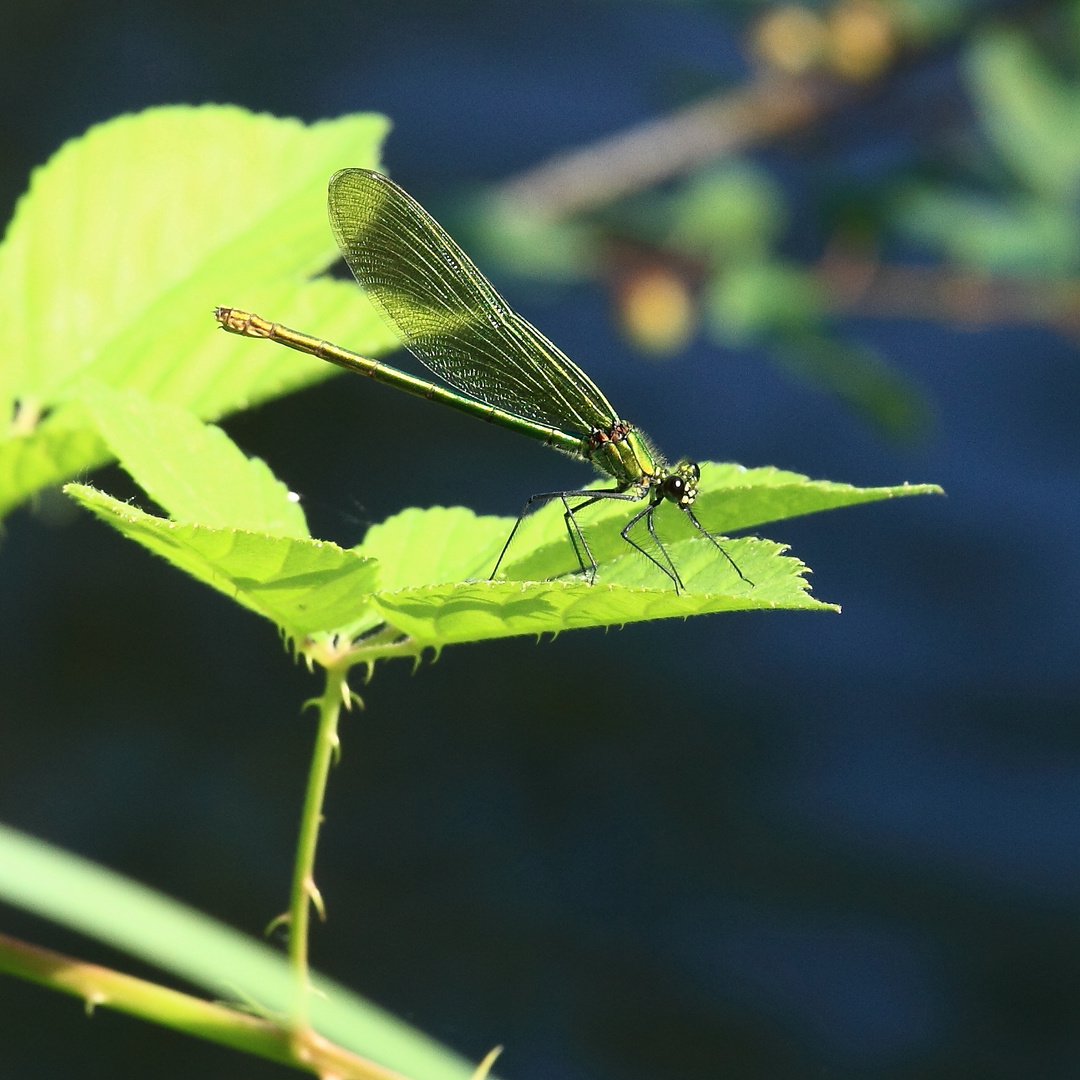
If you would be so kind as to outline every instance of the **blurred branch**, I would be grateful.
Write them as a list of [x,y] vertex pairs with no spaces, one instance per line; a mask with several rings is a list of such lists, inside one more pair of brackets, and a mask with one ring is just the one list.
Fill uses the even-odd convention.
[[734,155],[758,144],[801,129],[852,100],[892,72],[961,35],[970,26],[1002,13],[1032,12],[1056,5],[1046,0],[994,0],[949,12],[935,29],[913,30],[890,4],[875,0],[835,0],[823,9],[791,4],[776,6],[749,33],[748,46],[761,65],[746,86],[716,94],[583,147],[563,152],[497,186],[496,194],[510,203],[522,205],[535,218],[560,219],[597,208],[684,174],[719,157]]
[[760,75],[746,87],[712,96],[579,149],[563,153],[501,184],[498,195],[526,206],[533,215],[557,219],[592,209],[687,172],[718,157],[733,154],[755,144],[801,128],[850,98],[857,88],[838,79],[825,76],[792,76]]
[[940,267],[888,265],[869,258],[831,251],[818,263],[817,272],[834,311],[881,318],[911,318],[958,323],[972,326],[1017,324],[1050,326],[1072,335],[1080,334],[1080,279],[997,277]]

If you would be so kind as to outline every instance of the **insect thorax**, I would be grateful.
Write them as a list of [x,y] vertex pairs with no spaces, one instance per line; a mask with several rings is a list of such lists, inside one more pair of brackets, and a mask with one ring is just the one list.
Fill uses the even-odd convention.
[[585,456],[601,470],[614,478],[622,489],[638,488],[642,494],[663,482],[670,470],[652,448],[645,437],[628,422],[617,419],[608,429],[593,429],[585,443]]

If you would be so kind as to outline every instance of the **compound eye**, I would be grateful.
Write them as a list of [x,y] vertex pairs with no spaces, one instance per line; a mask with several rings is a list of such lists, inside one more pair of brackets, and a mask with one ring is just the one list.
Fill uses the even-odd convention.
[[660,491],[665,499],[680,504],[684,503],[687,492],[687,485],[682,475],[678,474],[671,474],[660,483]]
[[676,503],[680,508],[685,509],[695,502],[697,494],[697,480],[699,476],[699,470],[696,464],[683,462],[678,465],[676,471],[664,479],[660,486],[660,491],[664,498]]

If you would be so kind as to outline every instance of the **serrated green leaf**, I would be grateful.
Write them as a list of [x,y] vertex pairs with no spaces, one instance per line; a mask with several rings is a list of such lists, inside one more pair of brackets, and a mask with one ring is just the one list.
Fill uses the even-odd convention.
[[747,528],[821,511],[908,496],[945,493],[938,485],[906,483],[884,487],[862,488],[843,483],[811,479],[803,475],[769,466],[750,469],[731,464],[703,463],[699,500],[699,518],[706,527],[721,533]]
[[221,528],[235,528],[281,536],[309,537],[302,507],[260,458],[248,458],[218,426],[203,424],[192,413],[173,405],[151,401],[133,390],[117,391],[93,381],[81,390],[82,398],[114,455],[141,487],[177,521]]
[[174,522],[150,515],[88,486],[69,483],[64,490],[103,521],[192,576],[277,624],[291,639],[302,640],[309,635],[359,621],[378,578],[378,563],[328,542]]
[[435,507],[425,510],[410,508],[369,529],[356,551],[363,556],[378,559],[380,566],[380,590],[386,592],[421,585],[444,584],[488,577],[513,524],[512,520],[493,516],[479,516],[465,507]]
[[[382,570],[378,597],[436,585],[469,584],[486,580],[514,524],[511,518],[479,517],[463,507],[424,509],[410,508],[371,529],[357,552],[379,559]],[[689,593],[730,594],[738,598],[735,606],[766,607],[791,604],[806,606],[806,584],[799,576],[806,569],[796,559],[777,559],[784,548],[772,542],[755,539],[726,540],[723,545],[747,578],[755,582],[752,588],[711,543],[693,532],[673,538],[670,550]],[[598,584],[672,591],[670,579],[619,538],[614,546],[598,543]],[[550,577],[579,570],[559,507],[555,537],[558,561]],[[521,582],[522,560],[508,576]],[[614,522],[617,527],[626,517],[625,503],[615,503],[623,512]],[[546,544],[542,544],[543,556],[551,557]],[[675,510],[676,521],[682,522],[686,519]],[[578,577],[568,583],[582,583]]]
[[[481,565],[485,573],[508,530],[509,519],[479,518],[463,508],[409,509],[376,529],[366,552],[380,552],[390,560],[390,588],[378,587],[376,561],[328,544],[171,522],[151,516],[91,488],[70,484],[65,490],[100,518],[186,572],[277,623],[288,636],[299,641],[318,632],[353,637],[385,621],[426,647],[501,637],[722,611],[784,607],[808,609],[828,607],[809,595],[802,562],[782,555],[781,545],[756,539],[729,540],[725,547],[754,585],[750,586],[709,542],[694,538],[669,545],[687,588],[677,594],[666,578],[639,555],[621,553],[601,568],[604,584],[591,585],[579,579],[550,582],[448,581],[454,571],[466,573]],[[409,578],[418,584],[403,588]]]
[[[818,511],[910,495],[943,493],[938,486],[905,484],[871,489],[816,479],[771,467],[746,469],[736,464],[703,462],[695,512],[702,525],[716,536]],[[578,564],[566,532],[562,505],[556,500],[523,520],[501,571],[515,580],[546,579],[575,570]],[[595,559],[601,565],[625,554],[626,545],[619,532],[633,514],[627,511],[642,504],[605,500],[584,511],[578,518]],[[665,543],[696,536],[692,525],[678,509],[666,503],[656,510],[657,531]],[[647,545],[641,522],[634,537]],[[590,487],[610,487],[610,482],[598,481]],[[724,549],[731,551],[731,541],[724,540]]]
[[[693,540],[670,544],[671,554],[688,588],[679,594],[670,585],[655,587],[656,576],[664,578],[641,557],[624,556],[612,565],[608,576],[628,582],[589,584],[579,579],[542,582],[485,582],[425,587],[378,594],[374,600],[388,622],[421,642],[440,645],[528,634],[554,633],[577,628],[621,625],[647,620],[740,610],[773,609],[837,610],[811,597],[803,575],[807,568],[798,560],[780,555],[783,546],[767,541],[743,539],[725,545],[754,585],[744,583],[708,542]],[[634,583],[649,577],[654,587]]]
[[[721,538],[721,552],[675,508],[665,504],[657,510],[657,530],[686,588],[678,593],[664,573],[623,541],[619,532],[629,518],[625,501],[606,501],[590,509],[596,519],[582,523],[598,565],[595,585],[581,579],[559,506],[546,506],[524,521],[502,571],[509,580],[484,581],[512,526],[512,518],[479,517],[462,507],[407,510],[370,530],[363,544],[349,553],[329,544],[175,523],[155,518],[92,489],[71,485],[66,490],[101,518],[176,565],[274,621],[296,640],[318,632],[350,640],[386,622],[422,647],[516,635],[724,611],[779,608],[820,609],[830,607],[809,595],[805,566],[772,540]],[[861,489],[771,468],[746,470],[736,465],[704,464],[696,509],[703,524],[716,533],[830,508],[909,495],[941,492],[934,484]]]
[[0,442],[0,518],[42,489],[59,483],[82,470],[95,467],[108,461],[111,452],[82,409],[70,408],[50,415],[27,435],[15,435]]
[[[128,387],[210,419],[334,374],[328,365],[220,332],[211,312],[217,304],[243,305],[370,353],[384,352],[398,344],[355,285],[329,280],[307,280],[338,256],[325,216],[326,180],[341,165],[376,165],[386,119],[370,114],[309,125],[230,107],[163,107],[109,121],[68,143],[34,174],[0,247],[0,356],[0,408],[64,412],[78,394],[78,377],[87,375],[115,388]],[[46,434],[39,454],[34,433],[23,433],[24,442],[11,453],[22,462],[36,456],[40,466],[0,495],[0,507],[25,496],[27,476],[38,473],[47,483],[99,462],[91,453],[79,462],[73,449],[60,451]],[[61,423],[79,446],[75,420],[69,415]]]
[[323,268],[338,255],[325,218],[326,179],[342,163],[374,165],[387,122],[380,116],[362,115],[306,126],[298,121],[251,114],[237,107],[160,107],[100,124],[65,145],[33,175],[29,192],[20,200],[0,252],[0,296],[4,297],[5,317],[0,323],[0,354],[8,357],[0,401],[30,397],[50,406],[72,394],[71,374],[90,367],[101,381],[135,386],[155,397],[188,406],[218,397],[216,412],[236,406],[208,390],[212,370],[170,379],[169,360],[188,357],[218,334],[211,311],[238,282],[298,284]]

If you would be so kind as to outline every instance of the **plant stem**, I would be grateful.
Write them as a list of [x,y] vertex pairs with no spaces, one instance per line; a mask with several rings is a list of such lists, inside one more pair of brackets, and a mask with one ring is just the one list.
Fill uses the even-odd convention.
[[288,956],[296,981],[296,993],[291,1019],[294,1031],[301,1032],[308,1028],[310,981],[308,950],[310,911],[313,905],[324,919],[325,911],[314,878],[314,866],[328,773],[339,745],[337,727],[341,704],[348,704],[350,692],[346,683],[348,666],[327,667],[324,693],[318,700],[319,719],[301,817],[288,918]]
[[401,1074],[345,1050],[313,1033],[293,1033],[266,1019],[259,1018],[215,1002],[206,1001],[157,984],[67,956],[0,934],[0,971],[82,998],[89,1014],[98,1006],[110,1008],[178,1031],[321,1076],[333,1076],[351,1080],[402,1080]]

